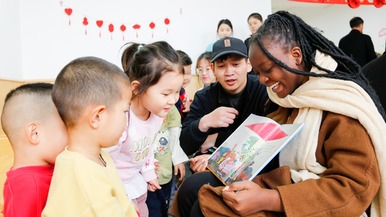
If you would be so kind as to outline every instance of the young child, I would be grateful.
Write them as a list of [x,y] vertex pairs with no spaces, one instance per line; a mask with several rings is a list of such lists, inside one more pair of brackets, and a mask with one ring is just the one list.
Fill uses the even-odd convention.
[[149,191],[148,192],[146,203],[149,209],[149,216],[154,217],[167,217],[169,204],[171,197],[173,182],[173,178],[176,178],[178,182],[181,182],[185,176],[185,167],[184,163],[188,161],[188,158],[180,146],[179,138],[181,130],[181,117],[176,107],[172,107],[166,118],[165,118],[161,128],[156,137],[153,145],[155,158],[159,165],[159,170],[156,170],[159,182],[162,188],[153,192]]
[[60,117],[51,99],[52,84],[46,83],[33,83],[22,85],[9,92],[6,97],[1,118],[1,122],[3,129],[11,144],[14,152],[14,160],[12,168],[7,173],[7,179],[4,185],[4,216],[10,217],[19,216],[40,217],[43,209],[46,203],[48,192],[54,168],[55,158],[64,148],[67,144],[67,134],[65,126]]
[[42,216],[46,217],[53,216],[57,217],[64,216],[124,216],[128,217],[137,216],[133,203],[128,200],[123,186],[113,162],[109,155],[100,149],[116,145],[125,128],[131,95],[130,81],[120,68],[111,63],[97,57],[82,57],[72,61],[63,68],[57,77],[53,88],[52,97],[60,115],[67,128],[69,139],[68,146],[57,158],[54,172],[46,206],[43,211]]
[[185,117],[190,110],[190,106],[191,100],[188,95],[185,89],[189,84],[191,81],[192,76],[191,71],[192,60],[191,59],[185,52],[181,50],[177,50],[177,52],[180,58],[181,63],[183,67],[184,78],[182,87],[180,91],[179,99],[176,104],[176,106],[180,114],[182,122],[185,118]]
[[179,57],[175,50],[166,42],[160,41],[145,45],[134,43],[130,44],[124,51],[121,59],[123,68],[130,79],[133,93],[130,110],[130,118],[123,135],[117,145],[108,149],[107,150],[113,159],[125,188],[127,196],[137,204],[139,208],[141,217],[148,217],[148,210],[146,203],[147,191],[154,191],[161,188],[154,169],[154,158],[153,145],[155,137],[161,126],[164,118],[165,118],[178,99],[183,80],[182,67],[179,61]]
[[197,74],[200,81],[202,82],[203,86],[200,90],[206,87],[215,82],[216,82],[216,78],[213,72],[211,62],[212,52],[205,52],[201,54],[200,55],[197,59],[196,64],[196,74]]

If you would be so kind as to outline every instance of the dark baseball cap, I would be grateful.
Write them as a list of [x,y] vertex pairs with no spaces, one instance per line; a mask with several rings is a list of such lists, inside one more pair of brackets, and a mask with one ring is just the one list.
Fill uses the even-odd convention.
[[213,62],[218,58],[221,56],[228,54],[237,54],[244,57],[248,57],[247,50],[247,48],[243,41],[237,38],[232,37],[228,37],[219,40],[214,43],[213,46],[212,57],[211,62]]

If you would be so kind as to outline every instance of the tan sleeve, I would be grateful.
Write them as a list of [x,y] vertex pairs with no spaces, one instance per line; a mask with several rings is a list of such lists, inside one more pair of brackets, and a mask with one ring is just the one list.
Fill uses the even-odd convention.
[[317,161],[328,168],[321,175],[320,179],[312,179],[304,181],[300,183],[277,187],[287,216],[360,216],[370,205],[380,186],[380,176],[375,153],[370,139],[366,131],[358,121],[341,115],[331,113],[327,113],[320,130],[317,153],[316,152]]

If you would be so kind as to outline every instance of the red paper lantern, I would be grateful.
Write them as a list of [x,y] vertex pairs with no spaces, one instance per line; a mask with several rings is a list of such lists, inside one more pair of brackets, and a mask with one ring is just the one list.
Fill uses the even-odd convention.
[[151,22],[149,25],[149,26],[152,30],[152,38],[154,38],[154,32],[153,31],[155,27],[156,26],[154,22]]
[[385,0],[373,0],[373,3],[376,8],[380,8],[381,7],[385,4],[384,1]]
[[103,20],[97,20],[96,23],[97,27],[98,25],[99,31],[99,37],[101,37],[101,28],[103,24]]
[[360,5],[360,1],[358,0],[348,0],[348,3],[349,7],[354,8],[358,8]]
[[[167,18],[165,18],[164,21],[165,25],[168,26],[170,24],[170,20]],[[166,29],[167,34],[168,32],[168,27]]]
[[85,33],[87,36],[87,25],[89,24],[88,21],[87,17],[84,17],[83,20],[83,22],[82,22],[85,27]]
[[69,16],[69,25],[71,25],[71,22],[70,17],[73,11],[72,8],[66,8],[64,9],[65,13]]
[[124,33],[126,29],[126,27],[123,23],[120,27],[120,29],[122,32],[123,37],[122,38],[123,42],[125,40],[124,37]]
[[114,30],[114,25],[113,24],[109,24],[108,29],[111,35],[111,41],[112,39],[112,34]]
[[136,25],[133,25],[133,29],[136,30],[136,38],[138,38],[138,30],[142,27],[138,24],[134,24]]

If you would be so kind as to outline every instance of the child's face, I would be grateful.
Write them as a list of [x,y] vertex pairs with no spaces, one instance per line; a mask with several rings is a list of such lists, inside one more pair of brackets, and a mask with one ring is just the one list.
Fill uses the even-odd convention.
[[50,164],[54,164],[56,159],[57,155],[61,153],[68,144],[68,135],[66,127],[55,108],[52,108],[52,114],[47,119],[44,123],[39,124],[38,128],[39,128],[38,132],[40,141],[38,145],[42,145],[42,150],[44,154],[44,160]]
[[233,31],[230,26],[224,23],[220,25],[218,29],[217,33],[220,39],[223,38],[227,37],[231,37],[233,35]]
[[247,62],[245,58],[239,55],[234,54],[230,54],[225,60],[221,60],[221,58],[215,60],[214,65],[214,75],[216,76],[217,80],[221,85],[225,91],[231,94],[235,94],[239,93],[243,90],[246,85],[247,80],[248,66]]
[[188,66],[183,66],[184,68],[184,73],[185,71],[183,78],[184,76],[183,83],[182,87],[184,88],[188,86],[191,81],[192,77],[191,72],[191,65],[186,65]]
[[216,81],[216,79],[213,73],[210,61],[206,59],[203,59],[199,60],[196,71],[201,81],[203,82],[204,86],[207,86]]
[[123,97],[118,102],[111,106],[106,109],[106,114],[102,128],[103,128],[102,132],[106,135],[105,140],[101,140],[101,147],[104,148],[112,146],[117,144],[125,128],[128,121],[128,115],[132,93],[131,87],[123,84],[121,89]]
[[160,117],[166,117],[172,106],[175,106],[175,104],[179,98],[179,92],[182,86],[183,82],[183,75],[176,70],[165,73],[155,85],[149,87],[141,97],[140,101],[145,108],[152,113]]

